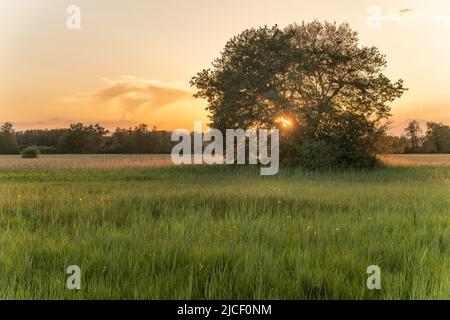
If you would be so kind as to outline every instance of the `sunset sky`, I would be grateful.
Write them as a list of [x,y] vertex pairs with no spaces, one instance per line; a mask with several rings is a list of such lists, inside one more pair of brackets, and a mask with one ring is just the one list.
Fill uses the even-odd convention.
[[[393,80],[403,78],[409,90],[402,99],[393,103],[394,125],[397,133],[408,119],[450,123],[450,0],[369,1],[353,0],[332,1],[328,0],[229,0],[225,1],[209,0],[69,0],[0,0],[0,122],[11,121],[17,129],[62,127],[74,122],[99,123],[110,129],[132,126],[143,122],[161,129],[192,128],[194,120],[206,120],[205,101],[192,99],[193,89],[188,86],[189,79],[197,72],[209,66],[212,60],[217,57],[229,38],[247,28],[277,24],[285,26],[291,23],[316,19],[350,23],[351,27],[359,32],[361,44],[377,46],[386,55],[389,64],[386,74]],[[67,30],[67,8],[71,3],[81,7],[81,30]],[[368,16],[378,11],[370,5],[377,5],[380,11],[380,23],[368,23]]]

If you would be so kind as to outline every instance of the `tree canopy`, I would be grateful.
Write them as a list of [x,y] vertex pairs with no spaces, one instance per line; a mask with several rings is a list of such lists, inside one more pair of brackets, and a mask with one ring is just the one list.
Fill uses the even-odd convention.
[[450,127],[441,123],[429,122],[427,124],[427,129],[423,144],[422,151],[429,153],[450,153]]
[[413,120],[408,123],[408,125],[404,130],[405,133],[407,138],[410,143],[408,148],[407,151],[414,153],[418,151],[421,143],[421,137],[422,133],[420,125],[418,121],[414,120]]
[[233,128],[270,128],[288,126],[284,132],[282,156],[290,162],[308,167],[362,165],[373,163],[377,139],[385,131],[385,121],[390,115],[390,103],[401,96],[406,89],[402,80],[393,82],[382,73],[387,65],[385,56],[375,47],[360,46],[357,33],[345,24],[314,21],[310,23],[294,24],[282,29],[277,26],[249,29],[234,37],[227,43],[219,58],[213,61],[211,68],[202,71],[192,78],[191,85],[198,89],[196,97],[207,99],[212,127],[220,129]]

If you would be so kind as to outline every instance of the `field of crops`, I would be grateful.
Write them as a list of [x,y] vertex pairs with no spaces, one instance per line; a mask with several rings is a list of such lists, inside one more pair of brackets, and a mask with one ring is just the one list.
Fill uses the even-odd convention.
[[[320,299],[450,299],[450,162],[445,162],[435,166],[404,164],[400,166],[383,167],[369,171],[347,171],[331,173],[309,173],[291,169],[282,169],[276,177],[261,177],[256,167],[172,167],[165,156],[43,156],[39,159],[26,160],[16,156],[0,157],[0,298],[75,299]],[[77,264],[82,270],[81,290],[66,289],[66,267]],[[382,290],[370,290],[366,287],[367,269],[372,264],[381,268]]]

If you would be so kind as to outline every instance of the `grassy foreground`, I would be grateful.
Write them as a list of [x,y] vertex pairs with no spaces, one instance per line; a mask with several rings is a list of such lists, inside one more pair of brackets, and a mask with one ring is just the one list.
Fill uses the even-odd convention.
[[[450,166],[436,167],[393,167],[364,172],[306,173],[297,170],[283,171],[276,177],[259,177],[257,168],[171,167],[109,170],[93,169],[50,170],[46,169],[6,170],[0,172],[0,298],[71,299],[105,298],[110,299],[386,299],[449,299],[450,292]],[[82,268],[81,291],[66,290],[66,268],[74,263]],[[366,286],[368,265],[378,265],[382,272],[382,290],[370,291]]]

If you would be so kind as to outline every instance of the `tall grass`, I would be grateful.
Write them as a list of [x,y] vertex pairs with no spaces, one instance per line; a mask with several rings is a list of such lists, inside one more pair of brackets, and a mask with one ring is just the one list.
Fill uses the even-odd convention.
[[[105,170],[99,169],[56,170],[46,169],[0,171],[0,298],[59,299],[314,299],[448,299],[450,295],[450,190],[449,167],[388,167],[370,171],[345,171],[334,173],[310,173],[297,170],[284,170],[276,177],[259,177],[257,168],[213,167],[164,167],[166,168]],[[66,290],[66,268],[74,263],[82,268],[81,291]],[[382,272],[382,290],[370,291],[366,286],[368,265],[379,265]]]

